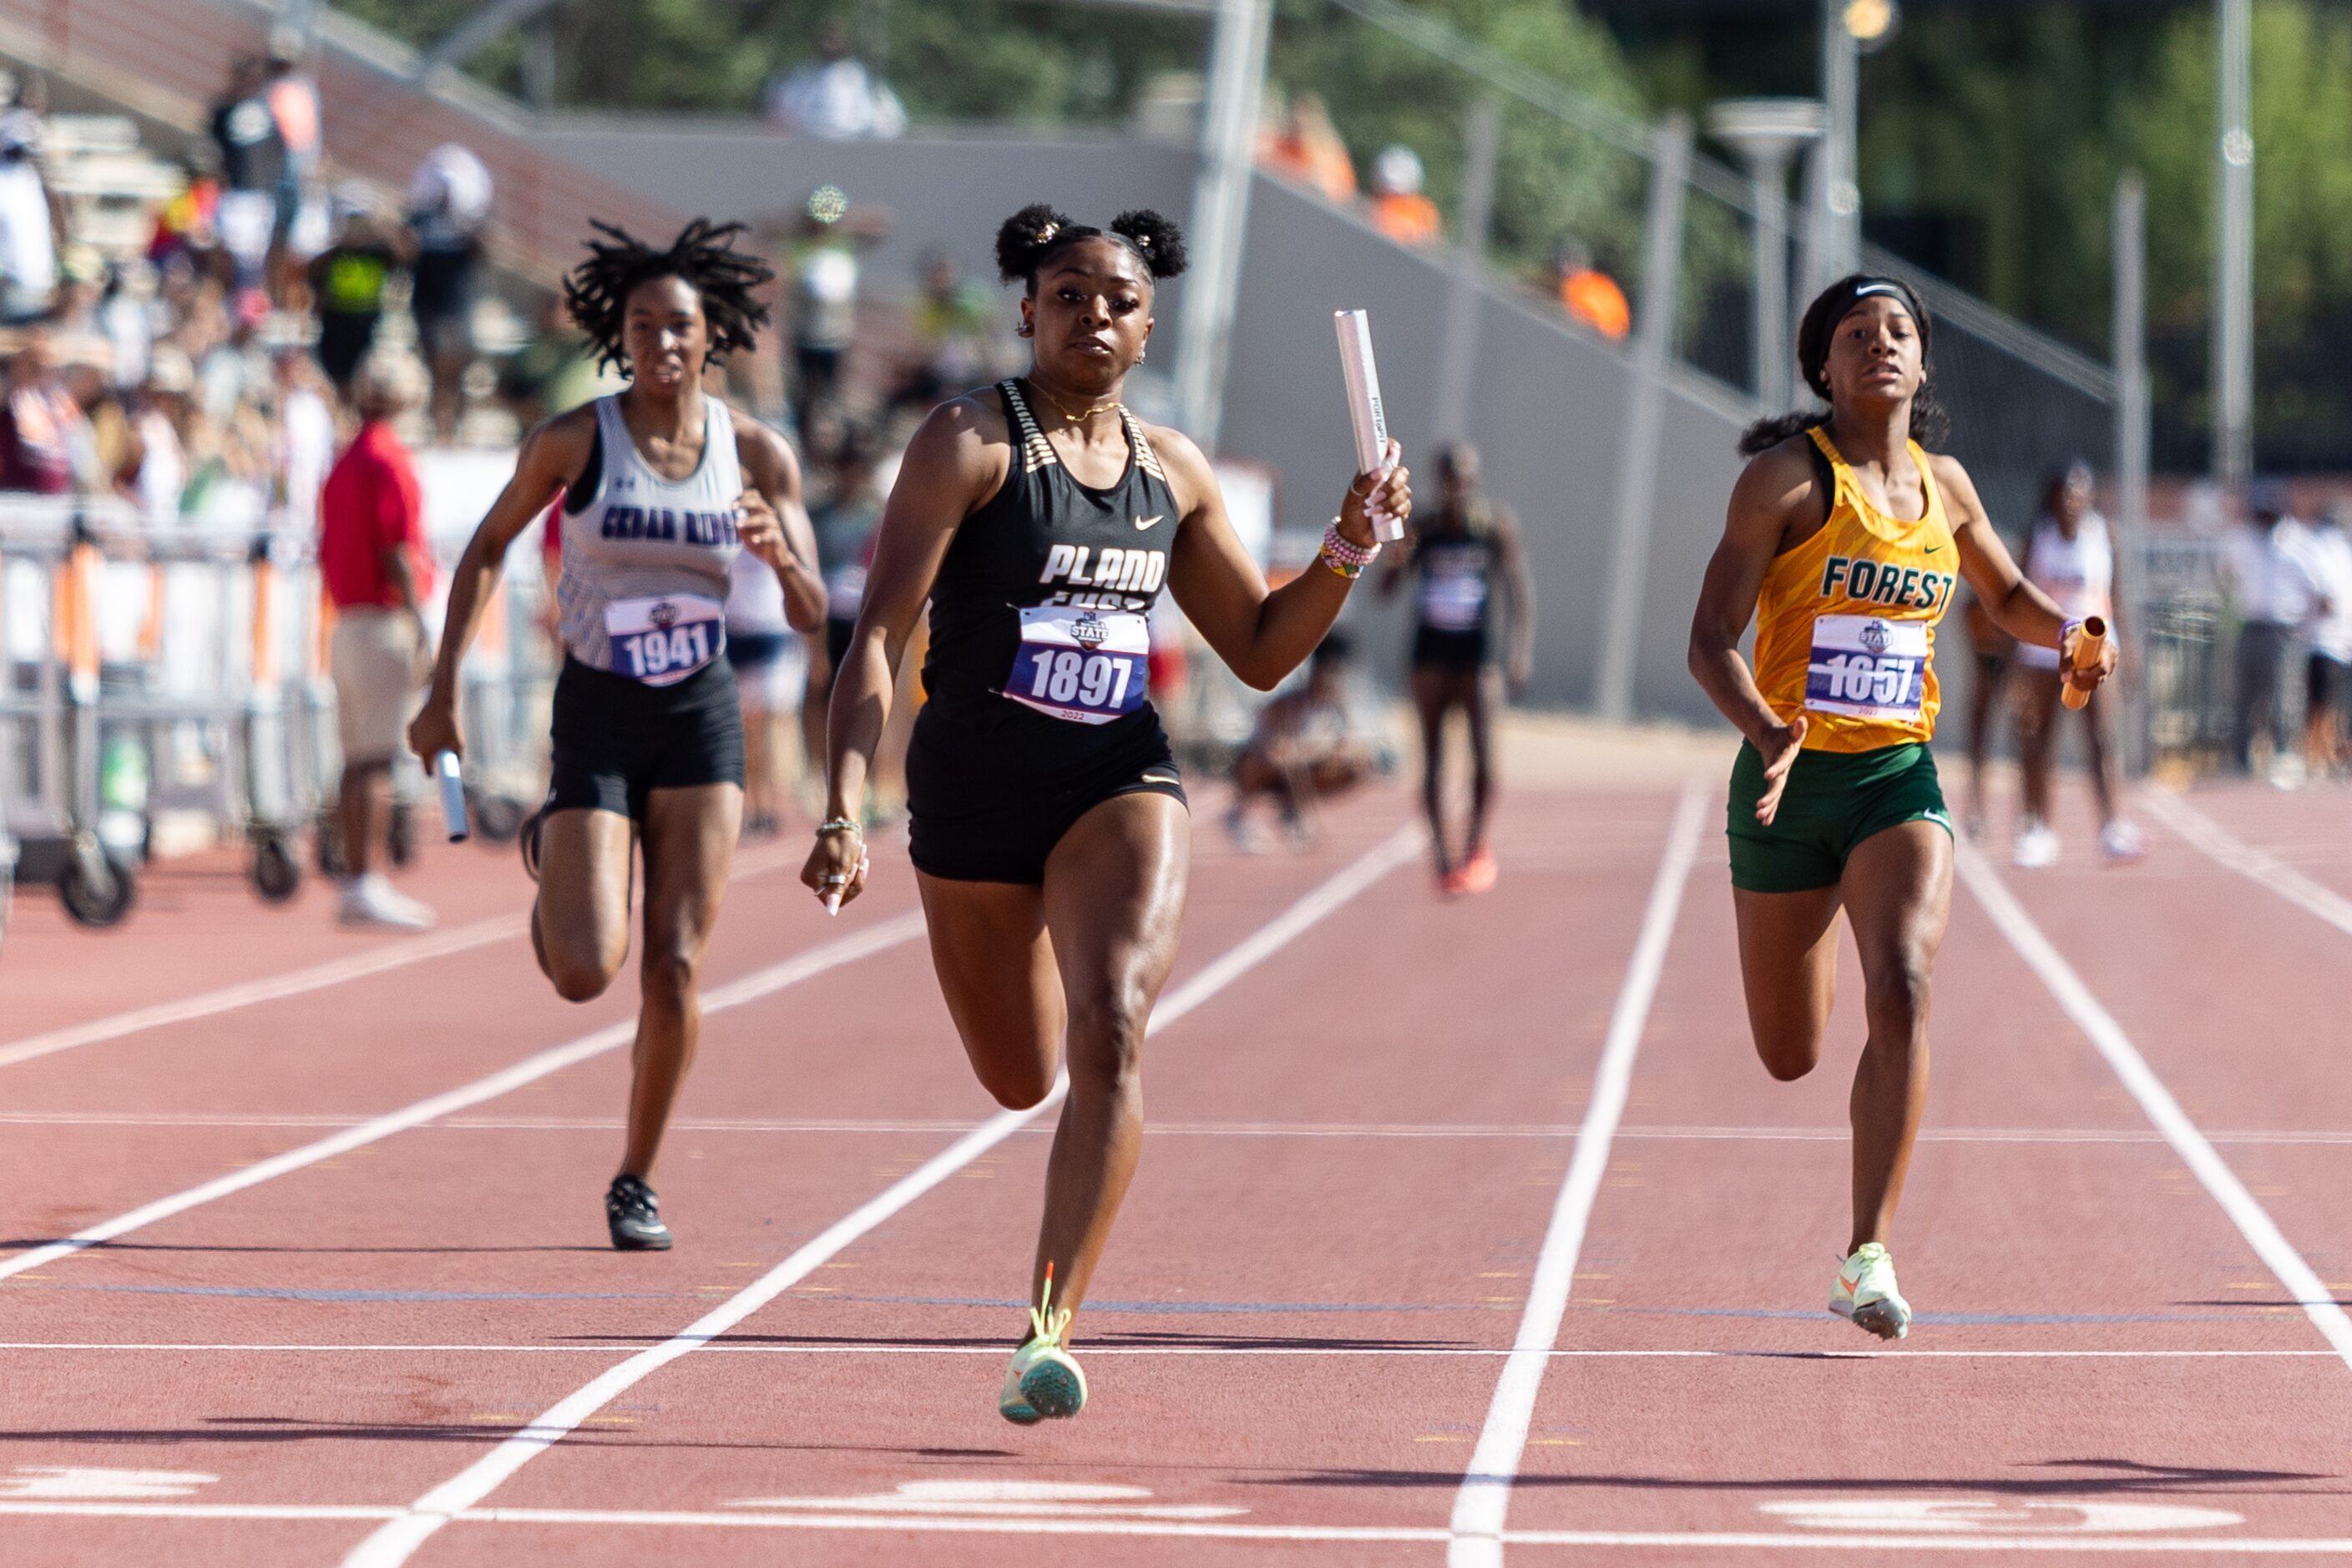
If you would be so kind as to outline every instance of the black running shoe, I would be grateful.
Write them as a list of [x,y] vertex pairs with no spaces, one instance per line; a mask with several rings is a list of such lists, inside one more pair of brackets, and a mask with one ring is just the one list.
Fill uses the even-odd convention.
[[641,1178],[623,1173],[613,1180],[604,1199],[612,1247],[619,1250],[667,1250],[673,1246],[673,1235],[659,1218],[657,1195]]
[[535,885],[540,879],[540,860],[541,855],[540,834],[547,814],[547,807],[543,805],[526,818],[519,830],[518,840],[521,859],[528,877]]

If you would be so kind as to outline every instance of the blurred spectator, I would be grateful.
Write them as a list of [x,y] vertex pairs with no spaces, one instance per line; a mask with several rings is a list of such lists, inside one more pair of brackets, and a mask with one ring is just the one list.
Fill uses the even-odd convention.
[[81,409],[67,391],[58,374],[52,329],[45,320],[26,325],[5,370],[5,405],[0,405],[0,489],[60,496],[73,491],[78,477],[77,453],[89,449],[89,429]]
[[1590,252],[1572,241],[1561,245],[1554,261],[1559,295],[1565,311],[1613,342],[1627,337],[1632,324],[1630,307],[1622,288],[1607,274],[1595,268]]
[[1354,199],[1358,187],[1351,157],[1319,97],[1303,92],[1294,96],[1277,123],[1261,134],[1257,160],[1263,166],[1315,190],[1333,203],[1346,203]]
[[1304,848],[1317,840],[1318,803],[1352,790],[1369,775],[1372,764],[1369,749],[1355,731],[1344,686],[1353,647],[1345,632],[1334,631],[1318,647],[1305,685],[1265,705],[1234,767],[1234,795],[1224,820],[1227,832],[1236,846],[1251,853],[1265,849],[1265,840],[1249,810],[1254,801],[1270,800],[1295,843]]
[[155,349],[142,384],[133,392],[129,407],[133,442],[132,465],[121,479],[125,491],[151,527],[164,527],[178,521],[189,469],[181,433],[193,410],[194,371],[184,353],[175,345],[166,343]]
[[806,431],[818,410],[838,411],[842,367],[855,334],[857,295],[861,279],[860,248],[882,232],[880,215],[869,211],[854,214],[840,188],[824,184],[812,193],[803,205],[790,258],[790,321],[794,371],[794,417],[799,429]]
[[573,321],[560,292],[548,295],[538,328],[530,341],[504,364],[499,381],[499,395],[509,403],[525,430],[593,398],[600,391],[600,370],[593,348]]
[[1403,244],[1418,246],[1436,243],[1443,237],[1442,219],[1437,206],[1422,190],[1423,173],[1422,160],[1411,148],[1399,144],[1385,148],[1375,160],[1370,216],[1373,226],[1388,237]]
[[[2294,530],[2282,530],[2290,505],[2285,487],[2276,479],[2255,480],[2247,492],[2252,521],[2233,530],[2226,542],[2224,563],[2225,584],[2241,617],[2234,663],[2235,680],[2230,750],[2231,763],[2241,773],[2252,770],[2252,740],[2258,727],[2270,731],[2276,758],[2283,762],[2290,755],[2278,688],[2284,652],[2317,592],[2310,572],[2292,544]],[[2282,771],[2281,782],[2292,782],[2290,774]]]
[[322,131],[319,95],[314,82],[299,68],[305,43],[299,29],[282,26],[272,30],[262,89],[284,152],[276,195],[271,297],[283,308],[305,309],[306,264],[329,243],[330,225],[328,211],[317,185],[322,157]]
[[2306,767],[2317,777],[2340,773],[2352,757],[2347,747],[2344,710],[2352,700],[2352,536],[2347,536],[2342,501],[2303,528],[2289,543],[2302,558],[2315,589],[2303,631],[2310,647],[2307,660],[2305,751]]
[[56,282],[58,209],[39,162],[41,121],[34,110],[21,102],[0,115],[0,325],[23,323],[47,311]]
[[342,219],[335,242],[310,261],[310,290],[319,325],[316,352],[320,365],[339,396],[348,401],[354,374],[373,345],[383,311],[386,285],[400,258],[384,234],[363,190],[339,192],[337,203]]
[[336,426],[333,414],[320,390],[320,372],[308,351],[298,343],[285,343],[274,349],[275,409],[272,450],[275,500],[283,508],[289,526],[308,530],[316,520],[321,487],[335,456]]
[[923,292],[914,310],[913,323],[918,346],[893,405],[920,412],[992,380],[996,355],[994,300],[989,292],[968,286],[953,256],[935,247],[925,256]]
[[266,93],[266,67],[258,57],[244,57],[235,62],[224,94],[215,106],[210,123],[224,186],[218,202],[217,223],[220,242],[235,264],[235,287],[240,291],[259,288],[278,226],[278,192],[287,174],[288,152]]
[[413,280],[411,309],[432,375],[432,422],[436,437],[445,442],[455,439],[462,401],[461,378],[473,355],[471,323],[476,276],[493,195],[491,174],[478,156],[460,143],[444,143],[426,155],[412,178],[408,196]]
[[393,422],[423,400],[425,373],[409,355],[379,350],[362,365],[353,386],[362,427],[328,477],[321,498],[319,561],[323,585],[337,612],[330,652],[343,763],[341,794],[342,852],[349,875],[339,905],[339,921],[347,925],[422,929],[434,923],[431,910],[396,891],[381,870],[390,818],[391,769],[427,671],[429,647],[420,606],[432,587],[430,558],[424,532],[420,489],[407,453],[393,431]]
[[99,312],[100,326],[112,350],[115,384],[121,388],[135,388],[147,378],[159,317],[154,268],[143,258],[135,256],[121,258],[114,264]]
[[812,521],[827,595],[827,617],[822,657],[811,658],[803,721],[804,751],[812,761],[824,757],[825,712],[834,672],[846,651],[859,612],[884,500],[872,449],[864,439],[849,435],[838,443],[834,481],[824,498],[812,509]]
[[193,145],[184,163],[185,188],[160,208],[146,258],[161,278],[189,275],[200,255],[217,244],[221,183],[217,174],[217,159],[208,144]]
[[815,36],[816,58],[796,67],[770,84],[764,99],[770,121],[785,129],[824,140],[898,139],[908,128],[905,109],[891,89],[854,56],[847,26],[837,19],[820,24]]

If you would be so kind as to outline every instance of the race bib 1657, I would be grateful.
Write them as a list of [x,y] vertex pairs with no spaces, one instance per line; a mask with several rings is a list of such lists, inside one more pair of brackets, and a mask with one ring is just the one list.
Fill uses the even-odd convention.
[[1913,620],[1888,620],[1864,616],[1820,616],[1814,620],[1804,705],[1813,710],[1860,718],[1901,721],[1916,720],[1922,711],[1930,634],[1928,623]]

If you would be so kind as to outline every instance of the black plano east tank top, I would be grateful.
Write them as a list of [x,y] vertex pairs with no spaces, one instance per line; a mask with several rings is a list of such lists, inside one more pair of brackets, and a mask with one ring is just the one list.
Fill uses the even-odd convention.
[[930,710],[940,717],[988,729],[1015,723],[1030,734],[1079,736],[1109,726],[1156,723],[1148,700],[1148,615],[1164,587],[1180,509],[1139,419],[1120,408],[1130,458],[1118,481],[1100,490],[1080,483],[1054,453],[1016,381],[998,384],[1013,446],[1013,467],[1000,490],[960,525],[933,584],[925,678]]

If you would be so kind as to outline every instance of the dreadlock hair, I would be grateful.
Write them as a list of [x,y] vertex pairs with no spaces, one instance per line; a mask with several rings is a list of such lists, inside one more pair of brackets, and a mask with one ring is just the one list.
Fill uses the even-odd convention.
[[1003,280],[1024,282],[1029,294],[1034,295],[1037,274],[1048,262],[1078,242],[1106,237],[1122,245],[1141,262],[1155,281],[1181,275],[1189,261],[1181,229],[1174,221],[1149,209],[1129,210],[1115,217],[1108,230],[1077,224],[1045,203],[1027,205],[1001,225],[996,240],[996,255]]
[[[1826,403],[1832,396],[1825,368],[1832,339],[1838,325],[1864,299],[1883,295],[1894,298],[1913,319],[1920,337],[1923,379],[1912,400],[1909,436],[1925,446],[1939,446],[1948,434],[1948,419],[1934,394],[1930,361],[1933,330],[1930,315],[1916,290],[1899,279],[1853,273],[1832,284],[1811,301],[1801,321],[1797,340],[1799,367],[1807,384]],[[1828,409],[1792,412],[1758,421],[1744,431],[1737,447],[1742,458],[1756,456],[1786,439],[1829,422]]]
[[564,300],[569,314],[599,350],[599,364],[627,368],[623,329],[628,298],[644,282],[663,278],[677,278],[698,294],[709,337],[707,361],[720,363],[728,353],[754,346],[757,329],[769,320],[769,309],[753,292],[774,279],[774,270],[759,258],[733,249],[734,238],[747,227],[739,221],[718,225],[699,216],[688,223],[667,249],[655,248],[619,227],[593,218],[590,226],[607,239],[584,241],[589,256],[564,279]]

